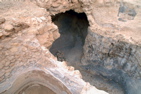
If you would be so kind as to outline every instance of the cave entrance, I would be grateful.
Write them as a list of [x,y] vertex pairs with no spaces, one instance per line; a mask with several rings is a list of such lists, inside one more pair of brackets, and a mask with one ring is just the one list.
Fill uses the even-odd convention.
[[56,16],[52,16],[52,20],[58,27],[60,35],[60,37],[54,41],[50,49],[50,52],[55,56],[56,56],[59,61],[66,61],[70,64],[72,65],[72,63],[80,62],[81,57],[83,52],[83,47],[85,40],[85,39],[87,35],[87,29],[89,25],[89,23],[87,19],[87,17],[85,13],[76,13],[75,11],[71,10],[69,10],[64,13],[60,13],[55,15]]

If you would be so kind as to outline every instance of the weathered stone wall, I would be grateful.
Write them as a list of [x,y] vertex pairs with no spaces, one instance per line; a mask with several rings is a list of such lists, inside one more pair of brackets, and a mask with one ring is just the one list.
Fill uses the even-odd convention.
[[[140,87],[141,79],[140,81],[141,75],[140,57],[141,58],[140,52],[141,48],[140,46],[125,42],[123,37],[122,36],[116,36],[116,38],[114,39],[110,37],[103,37],[103,36],[98,34],[91,31],[89,31],[89,32],[86,39],[84,47],[84,55],[82,59],[82,63],[84,64],[83,68],[88,71],[94,75],[95,73],[100,75],[106,78],[119,84],[124,90],[125,94],[134,94],[132,93],[138,94],[141,92],[140,89],[141,85]],[[122,38],[122,42],[121,40]]]
[[[140,50],[141,50],[139,33],[141,29],[140,19],[140,15],[141,11],[139,10],[140,2],[139,4],[135,3],[140,1],[135,1],[133,4],[133,1],[125,1],[121,2],[109,0],[101,0],[101,1],[93,3],[94,7],[89,1],[88,5],[91,5],[91,6],[89,6],[89,10],[85,12],[87,15],[90,25],[89,31],[87,37],[85,41],[84,50],[84,55],[82,58],[82,63],[84,64],[83,68],[89,72],[94,75],[96,74],[100,75],[121,85],[125,94],[140,94],[141,80],[140,81],[141,75],[141,65],[140,67],[141,62],[140,57],[141,59],[141,54]],[[83,9],[88,9],[88,8],[84,6]],[[87,3],[84,3],[85,6]]]
[[[52,84],[52,88],[48,86],[52,91],[53,91],[58,94],[87,94],[96,93],[107,94],[106,92],[99,90],[92,86],[88,83],[81,79],[81,75],[79,71],[74,69],[73,67],[68,67],[65,62],[58,62],[56,58],[52,55],[46,47],[50,47],[52,43],[55,39],[59,37],[58,28],[53,24],[51,20],[51,16],[52,14],[44,8],[41,8],[37,6],[35,2],[28,2],[30,1],[22,2],[14,2],[4,1],[1,3],[1,11],[0,9],[1,14],[0,17],[2,18],[0,26],[0,61],[0,93],[3,94],[9,94],[9,92],[14,94],[18,92],[16,91],[19,87],[15,88],[14,89],[15,85],[24,88],[24,87],[20,86],[29,83],[35,79],[33,77],[38,78],[35,80],[35,84],[37,83],[44,85],[44,81],[41,83],[40,80],[41,82],[40,74],[45,73],[43,77],[47,79],[45,81],[50,81],[45,76],[49,76],[52,77],[53,82],[58,81],[54,84]],[[32,74],[32,71],[41,71],[41,73],[37,73],[38,77],[30,75],[30,71]],[[57,87],[60,91],[59,92],[55,92],[56,91],[53,87]],[[63,91],[58,88],[63,88],[64,90]],[[26,80],[27,78],[31,80]],[[8,7],[5,6],[7,5]],[[15,81],[17,80],[18,82]],[[19,82],[22,81],[21,83]],[[17,83],[19,84],[14,84]],[[63,87],[61,86],[64,85]]]
[[123,2],[119,0],[40,0],[42,1],[36,0],[31,2],[27,0],[24,2],[16,2],[4,1],[0,3],[0,72],[0,93],[7,94],[6,90],[10,88],[19,75],[21,75],[29,70],[29,71],[36,70],[46,71],[61,82],[72,94],[107,94],[106,92],[98,90],[94,87],[85,82],[81,79],[79,71],[74,71],[74,67],[67,67],[64,63],[66,62],[58,62],[56,58],[50,53],[48,49],[52,44],[52,42],[60,36],[58,32],[58,28],[53,24],[51,20],[51,16],[71,9],[79,13],[82,12],[86,13],[90,25],[88,35],[85,41],[84,50],[84,55],[81,63],[83,66],[82,68],[87,71],[90,71],[91,75],[96,72],[98,74],[121,85],[124,90],[125,94],[140,94],[141,80],[140,82],[141,74],[141,59],[140,61],[141,53],[140,43],[141,37],[140,38],[141,23],[141,7],[140,0],[123,0]]

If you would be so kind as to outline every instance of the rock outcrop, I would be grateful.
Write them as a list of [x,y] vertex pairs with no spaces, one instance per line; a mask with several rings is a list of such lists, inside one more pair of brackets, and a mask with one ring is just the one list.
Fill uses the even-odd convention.
[[[34,0],[16,1],[16,2],[0,0],[0,94],[30,94],[29,91],[36,87],[41,87],[45,89],[52,94],[113,94],[140,94],[141,92],[141,39],[140,35],[141,25],[141,4],[140,0]],[[55,52],[51,49],[59,47],[62,43],[65,47],[68,44],[72,45],[65,50],[63,48],[60,53],[64,52],[63,56],[60,56],[55,57]],[[57,43],[55,41],[59,39],[60,37],[63,41]],[[77,16],[82,13],[85,17]],[[59,61],[58,62],[57,57],[59,57]],[[60,60],[60,57],[64,59]],[[88,81],[90,82],[85,82],[84,80]],[[104,88],[100,88],[101,85]],[[97,88],[101,89],[103,90],[98,90]],[[75,16],[70,15],[71,13]],[[98,80],[95,78],[98,77]],[[77,69],[76,71],[74,67]],[[115,85],[119,87],[113,86]],[[68,57],[73,56],[70,58]]]

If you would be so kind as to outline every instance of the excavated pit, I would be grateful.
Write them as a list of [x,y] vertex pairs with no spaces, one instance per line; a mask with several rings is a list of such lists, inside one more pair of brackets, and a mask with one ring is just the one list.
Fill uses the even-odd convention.
[[67,61],[69,66],[70,65],[76,64],[81,61],[80,60],[83,53],[83,47],[85,40],[85,39],[87,35],[87,29],[89,25],[86,14],[84,13],[77,13],[72,10],[68,11],[64,12],[66,13],[61,13],[54,16],[52,16],[52,20],[58,27],[60,35],[60,37],[54,41],[51,48],[50,47],[50,52],[55,56],[56,56],[59,61]]
[[[89,82],[93,85],[102,90],[104,90],[111,93],[112,94],[116,91],[117,93],[115,94],[121,94],[123,93],[122,89],[119,85],[112,81],[104,80],[106,79],[110,79],[101,76],[97,74],[95,74],[87,73],[87,69],[83,70],[82,66],[83,66],[82,62],[81,62],[83,54],[83,48],[85,41],[85,39],[88,33],[88,30],[89,22],[85,13],[76,13],[75,11],[71,10],[69,11],[64,12],[66,13],[61,13],[57,14],[54,16],[52,16],[52,22],[54,22],[54,24],[58,26],[59,31],[60,35],[60,37],[54,41],[50,49],[50,51],[53,55],[57,57],[58,61],[66,61],[66,62],[68,66],[72,66],[76,69],[78,69],[81,73],[84,80]],[[110,89],[112,88],[113,90]]]

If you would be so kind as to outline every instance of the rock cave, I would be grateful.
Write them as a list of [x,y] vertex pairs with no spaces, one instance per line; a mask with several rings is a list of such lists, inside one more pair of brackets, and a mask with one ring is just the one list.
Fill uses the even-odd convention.
[[141,32],[141,0],[20,0],[12,1],[4,0],[0,0],[0,94],[141,94]]
[[80,62],[83,52],[83,44],[84,46],[85,39],[87,35],[87,30],[89,25],[86,14],[84,13],[77,13],[72,10],[69,10],[64,13],[60,13],[55,15],[56,16],[52,16],[52,20],[58,27],[60,35],[60,37],[54,41],[50,49],[50,51],[52,54],[58,58],[58,60],[63,61],[63,60],[68,62],[68,65],[75,65]]

